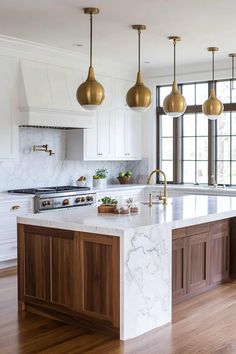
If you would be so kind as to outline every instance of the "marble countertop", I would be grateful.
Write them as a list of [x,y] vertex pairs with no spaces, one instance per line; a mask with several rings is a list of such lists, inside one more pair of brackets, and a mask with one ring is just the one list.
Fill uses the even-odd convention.
[[169,204],[165,206],[159,204],[152,207],[141,205],[139,214],[126,215],[104,214],[98,214],[96,206],[89,206],[81,208],[76,208],[31,215],[17,218],[19,223],[77,231],[81,231],[123,237],[127,230],[145,229],[146,227],[155,226],[169,225],[172,229],[232,217],[236,216],[236,198],[227,196],[190,195],[181,197],[169,198]]

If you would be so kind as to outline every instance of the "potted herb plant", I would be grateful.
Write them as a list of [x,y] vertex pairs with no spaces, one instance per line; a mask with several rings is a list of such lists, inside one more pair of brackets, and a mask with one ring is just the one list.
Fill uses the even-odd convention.
[[103,168],[104,169],[98,169],[95,171],[95,175],[93,177],[93,187],[98,189],[105,188],[106,188],[107,184],[107,177],[108,173],[107,169]]
[[102,204],[98,206],[98,212],[103,213],[113,213],[116,208],[116,206],[118,202],[116,199],[109,197],[105,197],[98,201],[102,203]]
[[120,172],[118,177],[116,178],[118,179],[120,184],[127,184],[129,183],[132,176],[132,172],[130,171],[126,171],[128,172]]

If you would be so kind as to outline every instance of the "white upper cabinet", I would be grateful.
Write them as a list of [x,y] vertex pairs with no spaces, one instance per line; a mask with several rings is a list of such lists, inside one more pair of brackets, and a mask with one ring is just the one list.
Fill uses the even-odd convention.
[[115,155],[116,159],[131,160],[140,160],[142,157],[142,150],[141,129],[142,119],[139,113],[134,112],[131,110],[121,109],[117,109],[115,115]]
[[17,158],[18,152],[18,115],[17,106],[18,72],[18,61],[14,58],[1,56],[0,59],[0,79],[1,83],[0,88],[0,105],[1,109],[0,122],[1,129],[0,130],[0,160],[11,159]]
[[96,75],[96,73],[95,72],[95,77],[98,82],[104,87],[105,94],[105,98],[103,102],[99,107],[98,110],[106,111],[109,110],[113,110],[114,108],[114,85],[114,80],[111,78],[104,76],[100,75]]
[[126,102],[126,95],[129,89],[133,86],[133,82],[131,81],[118,79],[116,80],[115,89],[115,104],[116,108],[128,108],[128,106]]

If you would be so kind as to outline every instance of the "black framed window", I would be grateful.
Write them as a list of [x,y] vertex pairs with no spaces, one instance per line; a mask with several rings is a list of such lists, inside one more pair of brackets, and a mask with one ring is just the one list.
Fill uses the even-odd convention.
[[[207,81],[203,82],[185,83],[179,84],[179,89],[185,97],[187,104],[187,109],[184,115],[178,118],[172,118],[165,115],[162,107],[165,96],[170,93],[171,85],[157,86],[157,167],[163,169],[167,174],[168,182],[181,183],[208,183],[210,175],[214,176],[215,180],[218,184],[236,185],[236,84],[231,80],[216,80],[216,90],[218,98],[224,103],[224,112],[216,122],[208,120],[202,113],[202,104],[208,97],[212,83]],[[179,175],[175,170],[180,160],[181,164],[181,179],[175,182],[175,175]],[[178,156],[175,156],[174,150],[178,150]],[[180,124],[174,124],[178,119]],[[214,159],[214,163],[207,161]],[[207,148],[211,145],[211,149]],[[209,150],[211,155],[209,158]]]

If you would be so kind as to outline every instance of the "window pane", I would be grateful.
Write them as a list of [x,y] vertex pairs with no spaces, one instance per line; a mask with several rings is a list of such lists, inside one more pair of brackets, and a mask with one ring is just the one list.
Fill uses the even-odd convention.
[[[173,181],[173,161],[162,161],[162,166],[161,166],[163,170],[166,174],[167,178],[167,181]],[[164,181],[163,180],[163,176],[160,176],[160,180]]]
[[208,162],[206,161],[197,161],[197,182],[200,183],[207,183],[208,181]]
[[217,183],[222,184],[230,184],[230,162],[218,161],[217,164]]
[[173,138],[162,138],[162,160],[173,160]]
[[231,99],[234,104],[236,101],[236,80],[234,80],[231,85],[232,85],[231,88],[232,86],[231,95]]
[[225,113],[220,116],[220,117],[217,121],[217,135],[230,135],[230,113]]
[[202,114],[198,114],[196,115],[197,129],[197,135],[204,136],[208,136],[208,119]]
[[182,93],[186,100],[187,105],[194,105],[195,103],[195,84],[187,84],[182,86]]
[[236,112],[232,112],[231,115],[232,129],[232,135],[236,135]]
[[163,102],[166,96],[170,94],[171,90],[171,86],[162,86],[164,87],[160,87],[160,100],[159,104],[162,108],[163,105]]
[[195,114],[185,114],[183,117],[183,135],[186,136],[195,136]]
[[195,162],[189,161],[184,161],[183,166],[183,177],[184,183],[195,183]]
[[166,115],[162,115],[161,118],[162,135],[162,137],[172,137],[173,135],[173,117],[168,116]]
[[217,82],[216,90],[218,99],[219,99],[224,103],[230,103],[230,81],[219,81],[221,82]]
[[232,157],[231,158],[232,160],[236,160],[236,136],[233,136],[232,139],[232,150],[231,154],[232,152]]
[[208,160],[208,137],[197,137],[197,160]]
[[236,162],[232,162],[232,182],[230,183],[235,184],[236,184]]
[[189,137],[184,137],[183,140],[183,159],[186,160],[195,160],[195,138]]
[[217,160],[230,160],[230,137],[226,136],[224,137],[218,137],[217,140]]
[[196,84],[196,104],[198,105],[202,105],[208,97],[208,84],[206,83],[199,83],[201,84]]

